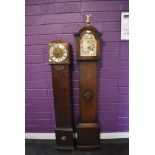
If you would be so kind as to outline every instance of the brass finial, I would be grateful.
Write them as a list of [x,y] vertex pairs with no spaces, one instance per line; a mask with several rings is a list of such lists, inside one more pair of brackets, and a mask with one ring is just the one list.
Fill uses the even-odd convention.
[[86,25],[89,26],[90,26],[90,20],[91,14],[89,13],[90,14],[86,14]]

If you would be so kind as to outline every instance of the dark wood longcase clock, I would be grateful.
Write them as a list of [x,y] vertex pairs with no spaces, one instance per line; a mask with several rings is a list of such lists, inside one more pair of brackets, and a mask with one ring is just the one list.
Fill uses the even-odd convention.
[[91,149],[100,147],[100,128],[97,116],[97,90],[98,84],[97,86],[98,80],[97,71],[98,61],[100,57],[100,39],[101,33],[95,28],[89,25],[90,23],[88,18],[86,21],[87,22],[87,26],[86,26],[81,29],[80,29],[78,33],[74,34],[76,40],[77,56],[78,63],[79,69],[79,89],[80,93],[79,97],[80,105],[80,116],[77,125],[77,148],[82,150],[83,149]]
[[53,86],[54,102],[55,111],[56,127],[55,134],[56,132],[56,148],[59,149],[72,149],[74,148],[73,119],[72,108],[71,97],[71,93],[70,64],[70,48],[69,44],[63,41],[57,40],[57,41],[50,42],[48,46],[49,60],[49,64],[51,65],[52,75]]

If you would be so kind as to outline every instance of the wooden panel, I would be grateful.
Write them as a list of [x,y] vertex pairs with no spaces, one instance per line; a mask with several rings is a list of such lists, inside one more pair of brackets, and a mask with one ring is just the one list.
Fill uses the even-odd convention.
[[57,128],[55,132],[56,132],[56,148],[59,149],[74,149],[74,146],[73,148],[75,141],[73,138],[73,129],[71,128],[67,128],[63,129],[61,128]]
[[77,148],[83,150],[91,149],[100,147],[100,128],[98,123],[79,123],[77,127]]
[[52,70],[53,84],[54,102],[55,109],[56,121],[56,127],[71,127],[72,117],[71,108],[71,104],[70,87],[70,77],[69,65],[52,65]]
[[96,107],[97,89],[97,62],[84,61],[80,61],[79,63],[80,81],[80,121],[85,122],[95,122],[97,120],[96,111]]

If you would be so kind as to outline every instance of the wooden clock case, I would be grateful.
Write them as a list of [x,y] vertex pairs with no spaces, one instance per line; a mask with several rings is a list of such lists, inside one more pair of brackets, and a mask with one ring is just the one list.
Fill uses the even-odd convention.
[[[79,82],[80,100],[80,116],[77,125],[77,148],[81,150],[93,149],[96,148],[100,147],[100,127],[97,116],[97,85],[98,81],[97,79],[98,75],[97,72],[97,68],[98,64],[97,63],[100,57],[100,37],[102,34],[95,28],[91,26],[86,26],[81,29],[78,33],[74,34],[76,40],[77,52],[77,57],[79,68]],[[80,56],[80,41],[82,36],[85,32],[89,32],[89,33],[94,35],[96,42],[96,55],[94,56]]]
[[52,45],[57,43],[58,44],[62,44],[67,50],[67,56],[64,60],[60,62],[56,62],[54,61],[49,59],[49,63],[51,67],[52,75],[53,86],[54,104],[55,111],[56,127],[55,131],[56,135],[56,148],[59,149],[73,149],[75,148],[74,129],[73,114],[73,110],[71,94],[71,75],[70,71],[71,55],[70,50],[71,52],[71,48],[69,44],[65,42],[60,40],[58,40],[51,42],[48,46],[49,50]]

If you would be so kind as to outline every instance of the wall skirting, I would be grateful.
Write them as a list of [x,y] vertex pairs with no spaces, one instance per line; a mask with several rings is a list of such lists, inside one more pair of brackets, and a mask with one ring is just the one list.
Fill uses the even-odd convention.
[[[25,133],[25,138],[28,139],[55,139],[55,133]],[[100,136],[101,139],[114,139],[125,138],[129,138],[129,133],[127,132],[113,132],[111,133],[101,133]]]

